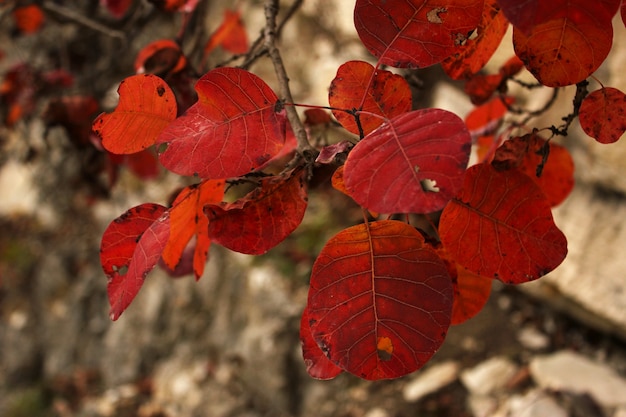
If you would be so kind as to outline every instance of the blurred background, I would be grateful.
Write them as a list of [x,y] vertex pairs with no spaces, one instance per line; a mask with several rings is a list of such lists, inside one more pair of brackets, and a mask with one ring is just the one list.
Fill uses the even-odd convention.
[[[69,416],[343,416],[347,417],[454,416],[589,416],[626,417],[626,160],[626,144],[601,145],[584,135],[576,125],[562,142],[571,151],[576,163],[576,190],[555,212],[555,221],[569,239],[569,255],[563,265],[539,281],[514,288],[495,283],[488,305],[477,317],[451,328],[443,347],[423,370],[395,381],[366,382],[344,374],[329,382],[310,379],[302,361],[298,331],[311,267],[322,245],[336,232],[359,221],[360,213],[348,200],[324,184],[312,189],[305,221],[293,236],[263,257],[248,257],[213,245],[204,275],[197,283],[191,276],[173,280],[158,268],[151,273],[137,298],[117,322],[109,321],[105,276],[99,265],[100,236],[110,221],[132,206],[146,201],[164,204],[184,181],[161,170],[148,159],[121,160],[110,157],[93,145],[89,135],[92,118],[115,107],[117,86],[122,79],[135,73],[134,62],[139,51],[153,40],[176,38],[183,24],[184,13],[162,10],[169,2],[136,0],[120,18],[103,2],[35,1],[42,14],[15,15],[16,8],[30,2],[0,1],[0,248],[0,416]],[[282,3],[281,19],[293,4],[298,5],[282,31],[280,46],[297,103],[327,105],[328,87],[341,63],[356,59],[373,61],[358,39],[352,23],[353,1],[308,0]],[[239,9],[251,44],[265,25],[262,1],[224,2],[201,0],[187,27],[183,51],[197,50],[221,24],[226,7]],[[460,83],[450,82],[439,67],[402,72],[412,84],[416,107],[441,107],[463,116],[473,108]],[[615,21],[615,48],[596,76],[606,85],[626,91],[626,32],[620,19]],[[574,89],[563,89],[552,109],[534,123],[548,127],[570,112]],[[540,107],[552,93],[541,90],[515,91],[527,105]],[[270,61],[262,57],[249,68],[272,86],[276,86]],[[219,46],[207,57],[207,67],[240,64]],[[513,54],[509,36],[486,70],[495,69]]]

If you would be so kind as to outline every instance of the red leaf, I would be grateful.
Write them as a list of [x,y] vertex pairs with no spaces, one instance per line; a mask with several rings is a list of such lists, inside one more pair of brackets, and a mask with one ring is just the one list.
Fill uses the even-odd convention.
[[515,54],[502,66],[497,74],[483,74],[479,73],[472,76],[466,83],[464,88],[466,93],[470,96],[471,102],[476,105],[484,104],[493,94],[507,79],[512,77],[520,71],[525,66]]
[[[566,8],[552,14],[550,19],[542,19],[542,23],[533,25],[530,31],[526,33],[519,29],[514,28],[513,39],[515,51],[530,72],[537,78],[539,82],[547,86],[556,87],[574,84],[585,79],[595,71],[602,63],[611,49],[613,34],[611,20],[606,13],[601,13],[596,3],[579,0],[573,1],[569,0]],[[552,2],[543,2],[547,4]]]
[[477,29],[477,37],[469,39],[462,45],[457,47],[457,51],[441,63],[446,73],[453,79],[467,79],[484,67],[498,47],[507,30],[509,24],[497,4],[497,0],[486,0],[480,22]]
[[209,220],[209,236],[216,242],[234,251],[247,254],[263,254],[281,242],[294,231],[301,222],[307,206],[307,195],[302,170],[294,171],[287,177],[283,176],[269,177],[261,179],[261,186],[234,203],[223,203],[219,205],[206,205],[204,211]]
[[389,119],[411,110],[412,97],[409,85],[403,77],[385,70],[375,69],[371,64],[361,61],[349,61],[340,66],[335,77],[331,83],[329,91],[329,103],[331,107],[340,109],[364,111],[358,115],[362,129],[360,133],[354,114],[338,110],[333,110],[334,115],[344,128],[355,134],[367,134],[382,124],[385,119]]
[[493,163],[494,167],[501,170],[515,168],[524,173],[534,181],[545,194],[551,206],[555,206],[561,203],[570,193],[574,186],[574,165],[572,157],[567,149],[552,142],[548,142],[536,134],[529,134],[522,137],[513,138],[507,141],[497,150]]
[[394,1],[378,0],[357,0],[354,13],[355,26],[361,40],[368,50],[379,59],[380,64],[401,68],[409,68],[426,67],[440,62],[455,52],[456,46],[467,40],[467,34],[476,28],[480,20],[483,4],[483,0],[398,0]]
[[326,380],[334,378],[342,372],[341,368],[331,362],[324,354],[313,338],[310,330],[308,309],[306,307],[302,315],[300,326],[300,337],[303,354],[303,357],[307,372],[311,377],[322,380]]
[[509,97],[502,98],[500,97],[493,97],[490,101],[475,108],[465,117],[465,122],[471,134],[473,141],[477,146],[477,154],[479,162],[489,161],[492,159],[498,144],[495,138],[495,134],[501,124],[502,119],[508,111],[507,105],[511,105],[515,99]]
[[412,372],[422,367],[441,345],[449,328],[452,303],[452,283],[446,266],[433,249],[426,245],[421,234],[408,224],[396,221],[380,221],[351,227],[335,235],[322,250],[313,267],[308,300],[309,323],[312,336],[325,355],[335,364],[348,372],[369,380],[396,378]]
[[534,280],[553,270],[562,262],[567,253],[567,242],[565,236],[554,224],[549,204],[544,194],[534,182],[524,174],[515,170],[498,172],[489,164],[479,164],[469,168],[460,194],[445,207],[440,219],[439,232],[442,243],[449,254],[456,262],[475,274],[498,279],[506,283],[517,284]]
[[314,108],[310,109],[306,109],[304,112],[305,119],[304,124],[308,126],[322,125],[326,125],[331,123],[331,118],[328,112],[321,109]]
[[626,130],[626,95],[618,89],[607,87],[592,92],[583,100],[579,112],[579,120],[582,128],[586,134],[592,137],[601,143],[606,144],[613,143],[620,139]]
[[218,46],[222,46],[226,50],[235,54],[242,54],[247,52],[249,48],[247,35],[244,24],[239,11],[227,9],[224,12],[224,17],[221,24],[211,36],[204,48],[204,55],[209,54],[212,50]]
[[265,82],[255,75],[242,69],[223,67],[208,72],[196,84],[199,100],[165,129],[157,140],[157,144],[168,144],[167,148],[160,156],[161,163],[171,171],[181,175],[197,175],[203,178],[218,179],[241,176],[262,165],[280,151],[283,146],[285,138],[286,117],[277,96]]
[[146,149],[137,153],[129,154],[124,156],[124,162],[123,162],[134,175],[141,179],[147,180],[156,178],[160,172],[160,165],[152,149]]
[[[609,22],[615,14],[619,6],[620,0],[600,0],[593,2],[586,0],[553,0],[549,1],[539,0],[498,0],[499,5],[508,19],[513,25],[517,29],[527,35],[534,30],[536,26],[540,25],[548,21],[561,18],[569,14],[576,15],[576,12],[572,13],[572,9],[586,9],[586,12],[592,12],[605,21]],[[580,18],[584,17],[579,15]]]
[[349,151],[353,146],[351,142],[347,141],[343,141],[330,145],[324,146],[320,151],[315,161],[316,163],[323,164],[329,164],[334,162],[338,154],[344,153]]
[[221,202],[224,194],[224,180],[206,180],[201,183],[184,188],[174,201],[170,210],[170,237],[162,256],[165,263],[170,269],[175,270],[189,241],[195,236],[196,242],[193,258],[193,269],[197,280],[202,276],[207,258],[211,240],[208,235],[208,220],[204,213],[204,206],[208,204],[215,204]]
[[393,119],[368,135],[355,146],[348,156],[345,165],[344,178],[347,189],[354,200],[365,208],[382,213],[427,213],[439,210],[455,195],[462,185],[471,147],[471,138],[463,121],[453,113],[439,109],[424,109],[404,114]]
[[119,19],[123,17],[126,13],[133,0],[100,0],[100,4],[104,6],[113,16]]
[[175,119],[177,109],[176,100],[172,91],[162,79],[154,75],[146,74],[128,77],[119,85],[118,92],[120,96],[118,106],[111,114],[101,114],[93,123],[93,130],[101,137],[103,147],[112,153],[121,154],[129,154],[138,152],[154,144],[157,137],[170,122]]
[[13,10],[13,18],[19,31],[25,34],[33,34],[40,30],[45,20],[45,17],[43,12],[39,6],[33,4],[25,6],[18,7]]
[[489,298],[492,286],[492,279],[474,274],[461,266],[457,266],[457,270],[456,279],[454,283],[454,299],[451,324],[456,325],[464,322],[477,315],[483,309]]
[[162,39],[150,43],[139,52],[134,63],[134,68],[137,74],[141,74],[145,73],[154,74],[161,77],[176,73],[183,70],[187,65],[187,61],[179,45],[172,40],[166,39]]
[[169,217],[166,208],[157,204],[145,203],[131,209],[110,223],[103,235],[101,244],[100,255],[102,267],[109,280],[107,290],[111,307],[110,316],[112,320],[117,320],[130,304],[139,291],[148,273],[152,270],[159,260],[169,237]]

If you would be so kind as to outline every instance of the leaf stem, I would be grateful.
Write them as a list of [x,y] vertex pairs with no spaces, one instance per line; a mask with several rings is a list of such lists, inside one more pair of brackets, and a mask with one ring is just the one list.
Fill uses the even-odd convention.
[[[265,5],[265,11],[266,23],[264,31],[264,43],[274,67],[275,73],[277,77],[279,86],[279,91],[282,101],[289,103],[293,103],[292,95],[289,86],[289,80],[279,50],[276,45],[277,33],[276,19],[279,8],[279,0],[266,0]],[[297,148],[299,152],[307,162],[312,162],[315,158],[317,152],[311,145],[308,140],[306,131],[303,124],[298,115],[294,106],[285,106],[286,113],[297,141]]]

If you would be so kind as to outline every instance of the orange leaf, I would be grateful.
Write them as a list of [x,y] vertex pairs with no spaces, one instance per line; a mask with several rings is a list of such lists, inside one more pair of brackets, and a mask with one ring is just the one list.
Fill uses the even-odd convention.
[[500,98],[502,97],[494,97],[489,101],[475,108],[466,116],[465,121],[473,140],[477,146],[477,155],[480,161],[489,161],[493,156],[498,144],[495,139],[495,134],[499,127],[502,119],[508,111],[507,105],[513,104],[514,99],[510,97]]
[[45,17],[40,7],[33,4],[28,6],[18,7],[13,11],[13,17],[17,27],[23,34],[32,34],[39,31],[45,20]]
[[162,257],[165,263],[170,269],[174,270],[181,259],[185,248],[192,237],[196,235],[196,243],[194,254],[193,267],[196,279],[199,279],[202,275],[207,258],[210,244],[210,239],[208,235],[208,220],[204,212],[204,205],[221,203],[224,193],[224,180],[205,180],[198,184],[186,187],[180,192],[174,201],[170,210],[170,238],[163,252]]
[[221,24],[211,36],[204,48],[204,52],[205,56],[218,46],[222,46],[226,50],[235,54],[242,54],[247,52],[249,48],[247,35],[244,24],[239,11],[227,9],[224,12],[224,17]]
[[527,34],[515,27],[513,34],[513,40],[515,51],[530,72],[544,85],[552,87],[566,86],[577,83],[585,79],[595,71],[602,63],[611,49],[613,34],[611,21],[600,18],[605,14],[597,14],[594,7],[589,7],[588,1],[586,7],[571,7],[567,15],[538,24]]
[[456,52],[441,63],[447,74],[454,79],[466,79],[479,71],[489,60],[499,45],[506,32],[509,25],[507,20],[502,12],[499,8],[496,0],[485,0],[482,17],[477,29],[477,37],[468,39],[464,44],[458,47]]
[[592,137],[601,143],[606,144],[613,143],[620,139],[626,130],[626,95],[618,89],[607,87],[592,92],[583,100],[579,112],[579,120],[582,128],[586,134]]
[[187,65],[187,61],[179,45],[172,40],[166,39],[162,39],[150,43],[139,52],[134,63],[134,68],[137,74],[148,73],[163,76],[179,72],[183,70]]
[[112,153],[121,154],[136,153],[154,144],[156,139],[169,123],[176,118],[177,107],[175,96],[165,81],[155,75],[145,74],[128,77],[123,81],[118,89],[120,97],[118,105],[111,114],[101,114],[94,122],[92,128],[101,138],[103,147]]
[[454,300],[452,312],[452,325],[460,324],[473,317],[481,311],[487,302],[491,293],[492,283],[492,279],[474,274],[457,264],[457,272],[456,279],[454,283]]

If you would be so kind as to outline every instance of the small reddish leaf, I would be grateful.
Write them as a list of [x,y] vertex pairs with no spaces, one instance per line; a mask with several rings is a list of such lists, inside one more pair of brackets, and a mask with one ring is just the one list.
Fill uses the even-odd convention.
[[161,39],[153,42],[144,47],[138,54],[134,64],[134,68],[137,74],[149,73],[162,77],[181,71],[187,66],[187,61],[179,45],[171,39]]
[[308,311],[311,334],[318,345],[331,362],[350,373],[369,380],[396,378],[415,371],[425,364],[441,345],[449,328],[452,303],[452,283],[446,266],[431,247],[425,244],[422,235],[408,224],[390,220],[363,224],[346,229],[331,238],[322,250],[313,267],[308,300]]
[[461,266],[457,266],[457,270],[456,279],[454,283],[454,300],[452,312],[452,325],[460,324],[468,320],[478,314],[483,308],[487,302],[491,293],[492,283],[491,279],[470,272]]
[[189,241],[195,236],[196,242],[193,257],[193,269],[197,280],[202,276],[207,258],[210,244],[210,239],[208,235],[208,220],[204,213],[204,206],[208,204],[215,204],[221,202],[224,194],[224,180],[206,180],[201,183],[186,187],[180,192],[174,201],[170,210],[170,222],[171,226],[170,237],[162,255],[164,262],[170,269],[175,270]]
[[160,165],[153,150],[149,149],[145,149],[145,150],[135,153],[124,155],[124,162],[123,162],[134,175],[141,179],[147,180],[156,178],[160,172]]
[[306,109],[304,112],[305,119],[304,124],[308,126],[325,125],[331,123],[331,119],[330,115],[327,111],[320,109],[315,108],[311,109]]
[[478,105],[485,103],[504,82],[515,75],[524,68],[523,62],[515,55],[507,60],[499,70],[498,74],[474,74],[466,83],[464,89],[469,96],[473,104]]
[[593,91],[582,102],[579,112],[579,120],[582,128],[586,134],[592,137],[601,143],[606,144],[614,143],[619,140],[626,130],[626,94],[616,88],[608,87]]
[[210,37],[204,48],[204,54],[207,55],[218,46],[222,46],[226,50],[235,54],[242,54],[247,52],[249,48],[247,35],[244,24],[239,11],[227,9],[224,12],[224,17],[222,23]]
[[467,40],[468,34],[476,28],[479,22],[483,7],[483,0],[397,0],[393,1],[377,0],[357,0],[354,13],[355,27],[362,42],[371,53],[378,58],[380,64],[401,68],[412,68],[425,67],[436,64],[454,53],[456,46]]
[[338,154],[344,153],[349,151],[353,146],[351,142],[347,141],[342,141],[335,144],[324,146],[320,151],[315,161],[316,163],[325,164],[329,164],[334,162]]
[[360,133],[354,114],[338,110],[333,110],[334,115],[344,128],[355,134],[368,134],[382,124],[385,119],[389,119],[411,110],[412,97],[409,85],[403,77],[385,70],[375,69],[371,64],[361,61],[349,61],[340,66],[335,77],[331,83],[329,91],[329,106],[340,109],[364,111],[358,115],[362,129]]
[[33,34],[40,30],[45,20],[45,16],[40,7],[34,4],[18,7],[13,10],[13,18],[19,31],[25,34]]
[[140,290],[147,275],[158,262],[169,237],[169,217],[166,208],[157,204],[145,203],[131,209],[110,223],[103,235],[101,244],[100,257],[103,269],[108,278],[107,291],[111,307],[110,314],[112,320],[117,320],[130,304]]
[[346,187],[354,200],[365,208],[382,213],[428,213],[442,209],[461,187],[471,148],[471,138],[463,121],[453,113],[439,109],[424,109],[403,114],[391,120],[367,136],[357,144],[349,154],[345,164],[344,177]]
[[308,309],[306,307],[301,317],[300,330],[300,337],[303,354],[303,357],[307,372],[311,377],[322,380],[326,380],[334,378],[342,372],[341,368],[331,362],[324,354],[313,338],[310,330]]
[[204,211],[209,220],[209,236],[216,242],[234,251],[247,254],[263,254],[281,242],[295,230],[301,222],[307,207],[307,193],[302,170],[295,170],[288,176],[269,177],[261,179],[261,186],[239,200],[232,203],[223,203],[219,205],[206,205]]
[[550,272],[562,262],[567,253],[567,240],[554,223],[548,202],[544,194],[530,178],[517,170],[497,171],[489,164],[484,163],[469,167],[461,193],[445,207],[440,218],[439,232],[442,243],[452,259],[475,274],[494,278],[510,284],[518,284],[534,280]]
[[80,146],[91,145],[91,121],[96,114],[99,113],[99,105],[96,99],[90,96],[77,96],[66,96],[50,100],[42,117],[48,126],[54,126],[59,125],[65,128],[71,140],[75,145]]
[[611,22],[597,17],[595,10],[573,9],[569,15],[560,18],[547,21],[533,27],[532,31],[527,35],[518,29],[514,29],[513,40],[515,51],[526,67],[537,79],[542,84],[551,87],[559,87],[577,83],[587,78],[601,65],[611,49],[613,34]]
[[502,170],[515,168],[529,176],[540,188],[546,196],[551,206],[555,206],[561,203],[570,193],[574,186],[574,162],[568,150],[552,141],[548,142],[537,134],[529,134],[524,136],[510,139],[503,144],[496,152],[493,164],[496,169]]
[[132,4],[133,0],[100,0],[100,4],[106,8],[113,16],[119,19],[123,17],[126,13],[131,4]]
[[507,30],[509,25],[507,20],[497,4],[497,0],[488,0],[484,2],[484,7],[480,22],[477,29],[477,37],[468,39],[463,45],[457,47],[457,51],[441,63],[446,73],[453,79],[467,79],[484,67],[498,47]]
[[266,83],[257,76],[243,69],[224,67],[207,72],[196,84],[199,100],[164,130],[157,140],[157,144],[168,144],[167,148],[160,156],[161,163],[171,171],[181,175],[197,175],[203,178],[220,179],[241,176],[261,166],[280,151],[285,141],[286,116],[276,95]]
[[146,74],[128,77],[119,85],[118,92],[120,96],[118,106],[111,114],[101,114],[93,123],[93,130],[101,137],[103,147],[112,153],[121,154],[136,153],[154,144],[157,137],[169,123],[175,119],[177,110],[176,100],[172,91],[164,80],[154,75]]
[[511,97],[494,97],[489,101],[475,108],[466,116],[465,121],[472,137],[472,141],[477,145],[476,153],[480,162],[489,161],[492,159],[496,149],[499,144],[496,139],[495,134],[508,110],[507,106],[511,105],[515,100]]

